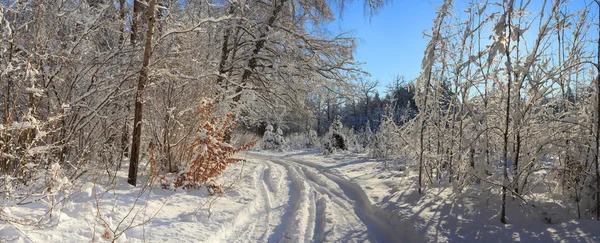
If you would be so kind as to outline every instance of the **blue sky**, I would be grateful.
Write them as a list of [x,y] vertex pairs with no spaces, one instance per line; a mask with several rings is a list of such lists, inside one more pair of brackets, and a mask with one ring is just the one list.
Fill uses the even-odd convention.
[[380,83],[379,91],[385,91],[385,85],[391,81],[397,74],[402,75],[409,79],[416,78],[419,74],[421,67],[421,62],[428,39],[424,39],[422,34],[424,30],[430,31],[435,15],[435,7],[439,1],[411,0],[398,0],[390,3],[370,19],[364,14],[362,1],[356,2],[345,7],[342,19],[332,23],[329,27],[333,32],[353,30],[352,34],[360,39],[355,54],[355,61],[366,62],[362,67],[372,75],[371,80],[379,79]]
[[[431,32],[433,20],[436,16],[436,6],[440,6],[441,0],[393,0],[370,19],[364,14],[363,1],[359,0],[346,6],[343,13],[343,20],[336,16],[338,20],[328,26],[332,32],[349,31],[360,40],[354,56],[356,61],[364,62],[363,69],[371,73],[370,80],[379,80],[380,84],[378,88],[381,94],[386,91],[386,85],[397,75],[402,75],[409,80],[418,77],[425,48],[429,40],[423,36],[423,31]],[[592,0],[572,0],[567,8],[572,9],[580,9],[587,5]],[[541,8],[541,1],[534,0],[530,6],[534,9]],[[454,4],[456,8],[461,9],[466,1],[458,1]],[[597,11],[597,7],[593,6],[592,14]],[[589,30],[594,36],[594,29]]]

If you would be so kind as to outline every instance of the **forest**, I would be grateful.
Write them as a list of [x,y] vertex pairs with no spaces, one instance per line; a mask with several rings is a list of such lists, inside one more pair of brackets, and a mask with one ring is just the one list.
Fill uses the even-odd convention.
[[[68,237],[73,241],[125,241],[126,232],[149,225],[172,197],[184,197],[195,191],[202,202],[259,192],[250,184],[266,180],[268,192],[289,184],[287,205],[306,195],[307,219],[318,223],[292,235],[293,216],[302,211],[281,212],[282,231],[264,226],[276,238],[245,238],[235,230],[213,238],[186,238],[182,241],[342,242],[351,239],[362,241],[460,241],[461,237],[447,231],[448,238],[387,237],[407,219],[379,221],[383,204],[399,215],[403,209],[380,202],[384,197],[400,197],[398,190],[414,196],[414,205],[436,200],[434,194],[459,204],[477,197],[493,217],[472,219],[480,223],[514,224],[516,215],[529,215],[545,226],[568,222],[599,227],[600,210],[600,0],[504,0],[434,1],[437,11],[423,37],[426,41],[418,77],[406,78],[401,72],[389,80],[373,79],[354,56],[360,41],[351,31],[338,33],[328,28],[353,1],[290,0],[2,0],[0,8],[0,241],[30,242],[45,241],[34,232],[61,226],[60,215],[73,203],[92,208],[83,238],[71,238],[67,232],[52,240]],[[333,206],[355,211],[369,234],[369,238],[342,238],[317,227]],[[360,171],[390,176],[387,191],[374,200],[374,191],[335,162],[351,158],[368,163]],[[391,1],[363,0],[364,16],[343,16],[375,18]],[[239,171],[241,184],[253,177],[243,189],[232,189],[222,178]],[[600,230],[583,233],[594,238],[551,238],[550,241],[570,240],[589,241],[600,240]],[[162,238],[145,238],[145,232],[127,235],[136,242],[158,241]],[[296,151],[308,151],[310,158],[285,160]],[[351,204],[340,207],[332,197],[345,194]],[[162,204],[150,218],[140,216],[154,203]],[[289,179],[280,185],[256,171]],[[419,235],[433,230],[424,226],[404,235]],[[106,213],[113,204],[125,209],[117,215]],[[125,203],[117,190],[125,190],[132,199]],[[275,203],[271,195],[256,205]],[[167,196],[153,199],[159,191]],[[471,240],[488,241],[475,235]]]

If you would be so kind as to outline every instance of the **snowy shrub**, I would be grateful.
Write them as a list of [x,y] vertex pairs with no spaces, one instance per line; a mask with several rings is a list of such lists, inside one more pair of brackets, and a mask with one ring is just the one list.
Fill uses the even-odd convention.
[[358,137],[359,142],[362,147],[366,149],[368,147],[373,136],[373,133],[371,129],[370,123],[368,120]]
[[311,130],[307,133],[309,133],[309,139],[308,141],[307,148],[314,148],[318,147],[319,139],[316,131],[312,130]]
[[285,145],[286,141],[283,135],[283,132],[281,128],[279,126],[276,131],[276,135],[275,137],[280,141],[278,141],[281,145],[283,147]]
[[272,125],[268,124],[264,135],[263,138],[263,149],[268,150],[281,150],[285,142],[285,139],[284,139],[282,130],[279,127],[275,132]]
[[309,138],[306,133],[291,133],[286,139],[287,143],[286,144],[287,149],[296,150],[306,149],[308,146],[309,142]]
[[286,140],[286,147],[289,149],[293,149],[297,150],[304,149],[311,149],[317,147],[318,143],[319,143],[318,138],[316,131],[312,130],[310,130],[310,131],[302,133],[294,133],[289,136]]
[[343,125],[341,121],[341,117],[339,115],[335,117],[333,122],[330,127],[329,131],[325,137],[325,141],[323,142],[324,152],[325,154],[329,154],[333,153],[337,150],[348,150],[347,140],[345,136],[342,131],[343,129]]
[[380,125],[379,129],[376,133],[372,138],[369,145],[370,149],[369,155],[373,158],[380,159],[391,159],[400,147],[399,135],[397,132],[396,125],[390,115],[384,119],[384,120]]
[[255,147],[259,146],[262,147],[262,138],[253,132],[247,131],[237,131],[239,132],[234,132],[232,135],[231,142],[230,144],[237,147],[242,146],[249,143],[254,143],[261,142],[261,144],[255,144],[256,146]]
[[341,132],[344,136],[346,139],[346,144],[347,150],[358,153],[362,153],[365,150],[361,143],[361,134],[357,134],[353,128],[349,127],[342,127]]
[[[56,206],[71,195],[73,186],[71,177],[81,175],[65,169],[68,164],[63,164],[59,155],[60,148],[48,138],[54,135],[56,120],[61,118],[62,114],[52,117],[47,117],[45,121],[36,119],[32,114],[24,115],[21,122],[12,122],[9,126],[0,125],[0,196],[4,199],[0,204],[0,209],[12,207],[16,204],[40,201],[48,207],[45,215],[36,220],[40,223],[43,218],[52,217]],[[32,223],[31,219],[22,220],[0,216],[0,221],[10,222],[15,220]]]
[[[226,169],[228,164],[246,161],[242,159],[232,158],[234,154],[247,149],[255,144],[251,142],[239,147],[234,147],[224,141],[224,137],[234,129],[237,125],[232,114],[228,114],[224,119],[213,117],[214,104],[207,104],[199,107],[198,112],[198,118],[200,122],[205,124],[200,127],[192,144],[187,148],[185,157],[186,165],[173,179],[163,177],[161,181],[166,182],[162,186],[174,187],[193,188],[209,181],[220,174]],[[213,182],[206,186],[214,192],[221,192],[220,187]]]
[[[10,125],[6,127],[0,125],[2,129],[0,136],[0,171],[5,176],[11,175],[11,183],[16,183],[23,186],[52,187],[50,184],[59,182],[57,180],[63,181],[66,173],[59,163],[60,159],[56,152],[61,148],[54,144],[46,142],[53,133],[53,123],[62,116],[51,117],[46,121],[41,121],[30,115],[25,115],[22,122],[14,122]],[[54,191],[56,191],[56,186],[54,186]]]

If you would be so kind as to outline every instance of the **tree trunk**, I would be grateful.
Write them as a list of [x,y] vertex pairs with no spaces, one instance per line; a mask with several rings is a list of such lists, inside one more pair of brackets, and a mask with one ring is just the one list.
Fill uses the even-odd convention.
[[[125,0],[119,0],[119,8],[120,34],[118,44],[122,45],[125,40]],[[127,123],[128,119],[126,115],[124,118],[121,137],[121,151],[120,151],[122,156],[129,157],[129,153],[127,152],[128,148],[127,149],[128,139],[129,133]],[[129,103],[126,105],[128,114],[130,110]],[[121,168],[121,159],[118,164],[117,170]]]
[[140,72],[136,96],[134,116],[134,128],[131,149],[131,154],[128,178],[128,183],[136,187],[137,177],[137,173],[141,140],[143,97],[144,89],[148,80],[148,68],[152,52],[152,40],[154,32],[156,0],[150,0],[148,12],[148,28],[146,36],[143,64]]
[[[424,85],[423,109],[419,111],[420,118],[420,130],[419,141],[420,145],[419,158],[419,168],[418,185],[418,189],[419,195],[422,195],[422,180],[424,157],[424,139],[425,125],[426,121],[425,116],[427,112],[427,106],[429,91],[429,87],[431,83],[431,73],[433,69],[433,60],[435,56],[436,47],[437,41],[435,38],[439,38],[440,33],[443,23],[444,18],[447,12],[440,12],[440,13],[435,22],[438,25],[436,30],[430,43],[432,46],[431,50],[427,54],[426,61],[428,62],[424,68],[426,69],[426,82]],[[452,1],[444,1],[443,5],[450,5]]]
[[[508,150],[509,132],[511,93],[512,78],[512,74],[510,71],[511,67],[510,48],[510,37],[507,41],[507,45],[505,49],[505,54],[507,58],[506,64],[508,72],[507,77],[508,77],[507,84],[507,98],[505,118],[505,129],[503,133],[503,155],[502,159],[504,160],[503,167],[502,194],[501,212],[500,219],[502,223],[506,224],[506,199],[508,179]],[[513,6],[513,1],[511,0],[508,4],[507,22],[508,30],[508,35],[506,36],[511,36],[511,22]]]
[[135,47],[138,36],[137,37],[138,32],[139,18],[141,10],[141,3],[138,2],[142,0],[133,0],[134,5],[133,6],[133,11],[132,22],[130,40],[130,44]]
[[513,165],[513,176],[515,193],[519,195],[519,161],[520,157],[521,141],[522,143],[521,138],[520,132],[521,131],[517,130],[516,139],[515,152],[514,150],[515,156],[515,157]]
[[[225,82],[223,75],[227,72],[226,67],[229,54],[231,50],[229,47],[229,40],[232,33],[232,27],[227,27],[227,28],[223,37],[223,41],[221,49],[221,56],[219,64],[219,75],[216,82],[218,86],[224,90],[217,92],[219,93],[223,93],[223,97],[225,96],[224,94],[227,88],[227,85],[223,83]],[[236,6],[232,4],[229,8],[228,12],[231,16],[234,12],[234,6]]]
[[[595,166],[594,168],[596,176],[596,219],[600,221],[600,178],[599,163],[600,157],[599,155],[600,151],[599,147],[600,141],[600,27],[599,29],[599,35],[597,43],[597,51],[598,49],[596,66],[597,70],[597,93],[596,122],[596,142],[595,146],[596,150],[595,157]],[[600,25],[600,1],[596,0],[596,2],[599,8],[598,23]]]
[[247,66],[244,70],[240,84],[240,86],[236,88],[236,94],[233,99],[236,105],[241,98],[241,92],[243,91],[244,87],[255,70],[258,64],[258,59],[256,58],[265,46],[267,38],[266,38],[268,33],[275,23],[275,21],[278,17],[279,13],[283,10],[284,5],[287,0],[280,0],[275,2],[273,11],[266,24],[261,28],[261,32],[260,36],[256,42],[252,55],[247,64]]
[[120,28],[119,44],[120,45],[124,42],[125,34],[125,0],[119,0],[119,14]]

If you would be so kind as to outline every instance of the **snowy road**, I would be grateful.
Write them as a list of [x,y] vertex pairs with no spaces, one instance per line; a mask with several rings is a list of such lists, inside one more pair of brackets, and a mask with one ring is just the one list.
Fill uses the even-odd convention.
[[[397,213],[385,211],[371,204],[373,189],[367,189],[368,194],[358,185],[334,168],[340,165],[320,155],[305,157],[300,154],[276,154],[269,152],[248,152],[241,155],[249,162],[233,164],[216,180],[226,189],[222,196],[208,196],[206,190],[181,190],[175,191],[157,188],[140,193],[140,188],[126,184],[126,169],[119,174],[119,185],[112,189],[107,190],[100,185],[88,183],[89,187],[73,194],[65,204],[54,209],[55,216],[46,228],[0,224],[0,242],[7,239],[17,242],[85,242],[100,239],[113,239],[117,242],[286,242],[423,242],[408,220],[402,220]],[[17,219],[35,219],[43,216],[47,208],[43,203],[33,203],[24,207],[13,207],[8,210],[0,211],[0,215]],[[133,202],[141,198],[135,207]]]
[[282,157],[276,157],[251,153],[247,154],[248,163],[255,164],[251,178],[254,194],[251,202],[233,218],[234,222],[223,227],[213,240],[225,242],[406,242],[384,217],[385,213],[372,206],[365,192],[357,185],[347,180],[330,173],[327,169],[307,161]]

